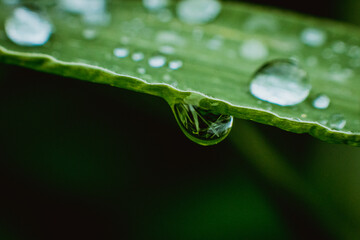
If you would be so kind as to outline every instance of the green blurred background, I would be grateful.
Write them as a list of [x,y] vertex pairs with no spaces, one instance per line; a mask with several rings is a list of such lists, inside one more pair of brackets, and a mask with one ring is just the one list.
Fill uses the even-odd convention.
[[[168,105],[162,99],[107,86],[99,85],[42,73],[0,63],[0,239],[94,239],[221,240],[256,239],[359,239],[360,217],[360,148],[325,143],[306,135],[297,135],[263,125],[237,120],[229,138],[217,146],[207,147],[199,146],[187,139],[178,127]],[[250,2],[348,22],[355,24],[359,22],[360,2],[351,0],[311,1],[255,0]]]

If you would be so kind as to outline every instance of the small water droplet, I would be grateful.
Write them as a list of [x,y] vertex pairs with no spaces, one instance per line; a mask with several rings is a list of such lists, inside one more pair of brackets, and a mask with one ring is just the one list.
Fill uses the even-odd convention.
[[175,48],[171,46],[167,45],[162,45],[164,46],[160,46],[159,51],[160,52],[164,54],[166,54],[170,55],[175,53]]
[[261,31],[272,32],[276,31],[279,27],[279,25],[276,19],[272,16],[265,16],[255,15],[249,17],[244,24],[244,29],[248,30],[249,31]]
[[144,58],[144,53],[140,52],[134,52],[131,57],[133,61],[138,62],[143,60]]
[[181,21],[186,23],[193,24],[204,24],[214,20],[218,16],[221,11],[222,6],[220,2],[216,0],[183,0],[178,3],[176,11],[178,16]]
[[223,45],[223,38],[220,36],[215,36],[214,38],[210,39],[207,43],[207,47],[212,50],[219,50]]
[[314,67],[318,65],[318,58],[315,56],[311,56],[307,58],[306,61],[306,65],[310,67]]
[[161,31],[157,33],[155,41],[159,43],[166,44],[168,44],[178,46],[183,46],[186,44],[186,40],[181,36],[177,33],[172,31]]
[[138,73],[144,75],[142,74],[146,74],[146,69],[142,67],[138,67],[140,68],[137,68],[137,71]]
[[325,94],[321,94],[317,96],[313,101],[313,107],[317,109],[327,109],[329,107],[330,103],[330,98],[326,95]]
[[173,18],[173,13],[168,9],[161,9],[161,10],[157,12],[157,17],[159,20],[160,21],[166,23],[170,22]]
[[120,48],[115,48],[113,51],[114,56],[118,58],[126,58],[129,54],[129,50],[127,48],[123,48],[124,47]]
[[48,19],[39,12],[35,11],[35,9],[31,9],[26,7],[17,7],[13,12],[11,16],[6,20],[5,25],[5,30],[7,35],[10,40],[19,45],[24,46],[41,46],[45,44],[49,39],[52,33],[52,25]]
[[111,14],[106,11],[100,11],[90,12],[88,11],[82,15],[82,19],[84,23],[88,25],[99,26],[107,26],[110,24],[111,20]]
[[329,119],[328,123],[330,128],[338,130],[342,130],[346,125],[346,120],[342,114],[333,114]]
[[106,0],[90,0],[92,1],[86,0],[59,0],[59,6],[65,11],[72,13],[79,14],[83,14],[89,12],[101,12],[105,11],[106,7]]
[[169,3],[169,0],[142,0],[143,4],[143,5],[147,10],[152,11],[157,11],[166,8]]
[[322,53],[322,57],[327,60],[334,59],[336,56],[332,49],[328,48],[327,48],[323,50]]
[[250,91],[256,98],[275,104],[282,106],[292,106],[303,102],[309,95],[311,88],[307,74],[295,61],[289,60],[274,60],[262,66],[255,74],[250,85]]
[[307,28],[303,30],[301,34],[301,40],[304,44],[309,46],[316,47],[322,46],[325,42],[327,37],[326,33],[322,30],[314,28]]
[[2,3],[5,5],[10,6],[14,6],[19,4],[20,2],[20,0],[2,0]]
[[192,35],[195,40],[198,41],[202,40],[202,39],[204,35],[204,30],[200,28],[194,28],[192,32]]
[[88,40],[92,40],[96,38],[97,36],[97,31],[94,29],[84,29],[82,33],[83,37]]
[[261,41],[254,39],[249,39],[251,40],[246,40],[240,47],[240,55],[245,58],[251,60],[260,60],[266,58],[268,55],[268,49]]
[[333,43],[332,48],[333,51],[338,54],[342,54],[346,52],[346,44],[344,42],[340,41],[337,41]]
[[169,62],[169,68],[173,70],[177,70],[181,68],[183,66],[183,62],[180,60],[173,60]]
[[156,55],[152,57],[148,60],[149,65],[154,68],[159,68],[163,67],[166,63],[167,60],[165,56],[160,55]]
[[227,137],[231,130],[233,123],[233,117],[228,115],[215,114],[209,111],[193,105],[182,103],[178,103],[173,106],[173,111],[176,119],[181,129],[188,138],[197,143],[201,145],[208,146],[216,144],[222,141]]
[[348,56],[352,58],[360,58],[360,47],[356,45],[352,46],[351,46],[348,52]]

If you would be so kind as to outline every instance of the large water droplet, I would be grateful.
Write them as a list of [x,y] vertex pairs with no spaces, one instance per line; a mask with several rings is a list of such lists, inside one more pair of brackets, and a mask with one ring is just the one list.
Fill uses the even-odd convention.
[[330,99],[327,95],[323,94],[321,94],[315,98],[313,102],[313,106],[317,109],[327,109],[329,107],[330,103]]
[[158,55],[154,56],[150,58],[149,58],[148,62],[151,67],[155,68],[159,68],[163,67],[166,63],[166,57],[161,55]]
[[228,115],[215,114],[211,112],[195,106],[193,105],[182,103],[178,103],[173,106],[174,115],[181,129],[188,138],[197,143],[201,145],[207,146],[216,144],[220,142],[225,139],[230,132],[232,127],[233,121],[233,117]]
[[6,20],[5,25],[5,30],[8,37],[11,40],[15,43],[22,46],[40,46],[45,44],[49,39],[52,33],[52,25],[48,19],[39,12],[26,7],[17,7],[14,11],[10,17]]
[[207,23],[213,20],[218,16],[221,11],[222,6],[220,2],[216,0],[183,0],[178,3],[177,8],[177,14],[180,20],[186,23],[195,24],[202,24]]
[[332,128],[337,130],[341,130],[345,127],[346,123],[346,120],[342,114],[333,114],[330,118],[328,123],[331,129]]
[[147,9],[151,11],[157,11],[165,8],[169,4],[169,0],[142,0],[143,4],[143,6]]
[[259,99],[282,106],[292,106],[303,102],[309,95],[311,88],[307,74],[302,68],[300,68],[296,62],[292,60],[275,60],[263,65],[255,74],[250,85],[250,90],[252,94]]
[[325,32],[322,30],[314,28],[307,28],[303,30],[301,34],[301,41],[305,44],[309,46],[316,47],[322,46],[325,42],[327,37]]

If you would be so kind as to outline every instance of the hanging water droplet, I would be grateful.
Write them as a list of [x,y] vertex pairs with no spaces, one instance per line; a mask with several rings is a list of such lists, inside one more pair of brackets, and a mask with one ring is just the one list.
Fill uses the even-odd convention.
[[144,53],[140,52],[134,52],[131,57],[133,61],[138,62],[143,60],[144,58]]
[[301,34],[301,40],[304,44],[309,46],[316,47],[322,46],[325,42],[327,37],[325,32],[322,30],[314,28],[307,28],[303,30]]
[[311,88],[307,74],[302,68],[300,68],[296,62],[292,60],[274,60],[262,66],[255,74],[250,85],[250,90],[253,96],[264,101],[265,101],[282,106],[292,106],[303,102],[309,95]]
[[5,30],[8,37],[11,40],[15,43],[22,46],[41,46],[45,44],[49,39],[52,33],[52,25],[48,19],[39,12],[29,8],[25,7],[17,7],[14,11],[10,17],[6,20],[5,25]]
[[330,128],[338,130],[342,130],[346,125],[346,120],[342,114],[333,114],[330,118],[328,122]]
[[169,0],[142,0],[143,4],[144,7],[150,11],[157,11],[166,8],[169,3]]
[[204,24],[209,22],[213,20],[218,16],[221,11],[222,6],[220,2],[216,0],[183,0],[178,3],[176,11],[178,16],[181,21],[186,23],[193,24]]
[[313,107],[317,109],[327,109],[329,107],[330,103],[330,99],[327,95],[323,94],[320,94],[320,95],[316,97],[313,101]]
[[201,145],[207,146],[216,144],[220,142],[225,139],[230,132],[233,124],[233,117],[228,115],[215,114],[211,112],[195,106],[193,105],[182,103],[178,103],[173,106],[173,111],[176,119],[181,129],[188,138],[197,143]]
[[173,70],[177,70],[181,68],[183,66],[183,62],[180,60],[173,60],[169,62],[169,68]]
[[260,60],[266,58],[268,55],[268,49],[261,41],[254,39],[249,39],[251,40],[246,40],[240,47],[240,55],[245,58],[251,60]]
[[123,47],[121,48],[115,48],[113,51],[114,56],[118,58],[124,58],[128,56],[129,54],[129,50],[127,48],[123,48]]
[[148,60],[149,65],[154,68],[159,68],[163,67],[166,63],[166,57],[161,55],[157,55],[152,57]]

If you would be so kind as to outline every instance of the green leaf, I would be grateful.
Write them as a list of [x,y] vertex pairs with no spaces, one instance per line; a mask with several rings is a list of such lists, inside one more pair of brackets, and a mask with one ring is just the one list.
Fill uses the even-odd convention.
[[[96,28],[99,36],[93,40],[86,40],[81,33],[86,27],[79,17],[62,13],[57,6],[49,7],[49,13],[55,26],[56,31],[48,43],[41,47],[20,47],[8,40],[3,31],[3,24],[0,30],[0,61],[47,72],[150,94],[164,98],[171,105],[183,98],[188,104],[196,104],[212,111],[275,126],[288,131],[310,134],[325,141],[360,146],[360,82],[357,78],[360,74],[360,31],[356,28],[332,22],[235,3],[224,2],[221,14],[214,22],[204,25],[190,25],[182,23],[175,17],[168,22],[161,21],[158,14],[147,12],[142,6],[140,1],[110,1],[109,11],[113,14],[110,26]],[[297,58],[310,75],[313,88],[309,97],[305,102],[293,107],[283,107],[259,101],[249,93],[249,81],[256,70],[267,61],[280,58]],[[165,67],[157,69],[148,67],[147,60],[163,46],[171,46],[176,52],[168,56],[168,60],[179,59],[185,64],[181,69],[171,71]],[[239,54],[239,47],[244,41],[253,39],[261,41],[270,53],[265,59],[251,60]],[[301,31],[309,27],[319,29],[325,32],[327,37],[325,44],[319,47],[306,46],[300,40]],[[119,59],[113,55],[113,49],[125,45],[131,52],[140,51],[145,54],[145,61],[133,62],[130,57]],[[311,102],[320,93],[327,94],[331,99],[331,106],[324,111],[313,108]],[[326,123],[333,114],[343,114],[347,122],[346,126],[341,130],[331,129]],[[2,6],[0,10],[0,22],[4,22],[10,8]],[[222,46],[218,49],[212,49],[210,41],[216,42],[213,48],[220,42]],[[146,69],[146,74],[139,73],[139,68]],[[339,43],[344,45],[343,49],[335,48]]]

